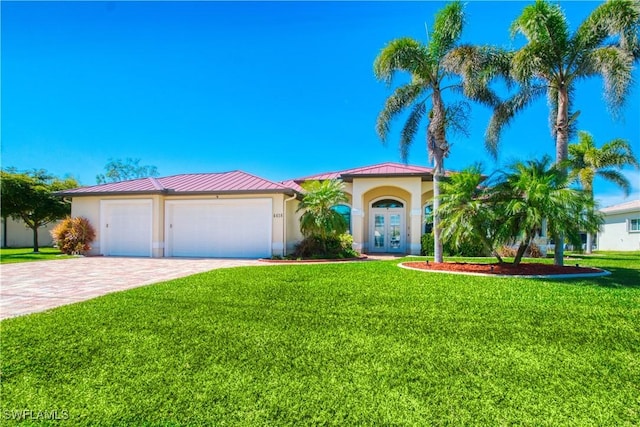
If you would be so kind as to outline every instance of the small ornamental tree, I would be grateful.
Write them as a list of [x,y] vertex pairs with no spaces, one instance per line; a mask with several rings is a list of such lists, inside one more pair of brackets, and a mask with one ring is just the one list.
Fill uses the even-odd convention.
[[17,172],[11,167],[0,172],[2,205],[2,218],[10,217],[24,222],[26,226],[33,231],[33,252],[39,252],[38,233],[39,228],[56,221],[70,214],[71,210],[71,204],[55,194],[55,192],[78,187],[78,182],[72,178],[60,179],[49,174],[43,170],[36,170],[24,172]]
[[57,225],[51,232],[55,244],[64,254],[71,255],[76,255],[81,254],[91,249],[90,243],[95,239],[95,230],[87,218],[81,217],[71,217],[69,216]]

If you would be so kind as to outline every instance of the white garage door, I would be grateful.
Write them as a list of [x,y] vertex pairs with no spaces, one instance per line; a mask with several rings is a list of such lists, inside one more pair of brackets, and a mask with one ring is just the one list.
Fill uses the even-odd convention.
[[245,257],[249,258],[266,257],[271,255],[272,215],[272,199],[241,199],[170,201],[166,202],[166,239],[167,247],[165,252],[166,256],[205,257]]
[[110,200],[101,202],[101,254],[109,256],[151,256],[152,230],[152,203],[150,199],[146,200]]

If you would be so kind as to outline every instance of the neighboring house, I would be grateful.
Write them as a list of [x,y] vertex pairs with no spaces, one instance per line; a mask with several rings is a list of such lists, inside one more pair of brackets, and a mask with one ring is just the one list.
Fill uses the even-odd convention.
[[636,200],[600,209],[600,211],[604,216],[604,222],[597,236],[597,249],[602,250],[631,251],[640,251],[640,200]]
[[[4,218],[2,218],[0,229],[0,240],[2,247],[14,248],[33,247],[33,231],[25,225],[25,223],[21,220],[7,219],[6,224]],[[53,246],[53,241],[50,232],[55,226],[57,222],[38,228],[38,238],[39,246]]]
[[335,208],[348,219],[355,249],[363,253],[388,252],[419,254],[421,236],[424,230],[424,211],[430,208],[433,191],[433,176],[430,168],[392,163],[376,165],[317,175],[277,183],[240,171],[221,173],[187,174],[158,178],[146,178],[68,190],[58,193],[72,199],[72,216],[86,216],[98,231],[91,253],[116,256],[189,257],[267,257],[289,253],[302,238],[299,225],[300,212],[296,212],[302,191],[301,184],[310,180],[340,179],[345,182],[349,202]]

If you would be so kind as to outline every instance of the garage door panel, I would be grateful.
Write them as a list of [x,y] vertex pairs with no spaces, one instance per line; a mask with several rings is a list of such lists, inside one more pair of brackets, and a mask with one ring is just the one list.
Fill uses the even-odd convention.
[[152,206],[151,201],[102,201],[102,231],[103,235],[101,245],[103,254],[109,256],[151,256],[151,250]]
[[271,229],[272,203],[271,199],[227,199],[229,200],[177,201],[167,202],[168,244],[167,255],[172,256],[207,257],[260,257],[269,256],[271,251]]

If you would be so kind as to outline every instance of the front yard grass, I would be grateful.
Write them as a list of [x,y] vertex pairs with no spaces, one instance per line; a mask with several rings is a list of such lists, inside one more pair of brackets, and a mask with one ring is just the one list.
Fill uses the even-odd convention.
[[49,247],[39,247],[39,253],[34,253],[32,248],[4,248],[0,249],[0,263],[3,264],[10,263],[27,262],[60,259],[69,258],[72,256],[63,255],[58,249]]
[[598,254],[581,258],[580,264],[602,267],[615,272],[609,277],[563,281],[461,276],[417,272],[397,268],[398,261],[316,265],[289,265],[224,269],[110,295],[43,313],[2,321],[1,349],[1,416],[8,420],[15,411],[53,411],[68,415],[73,425],[532,425],[637,425],[640,415],[640,255]]

